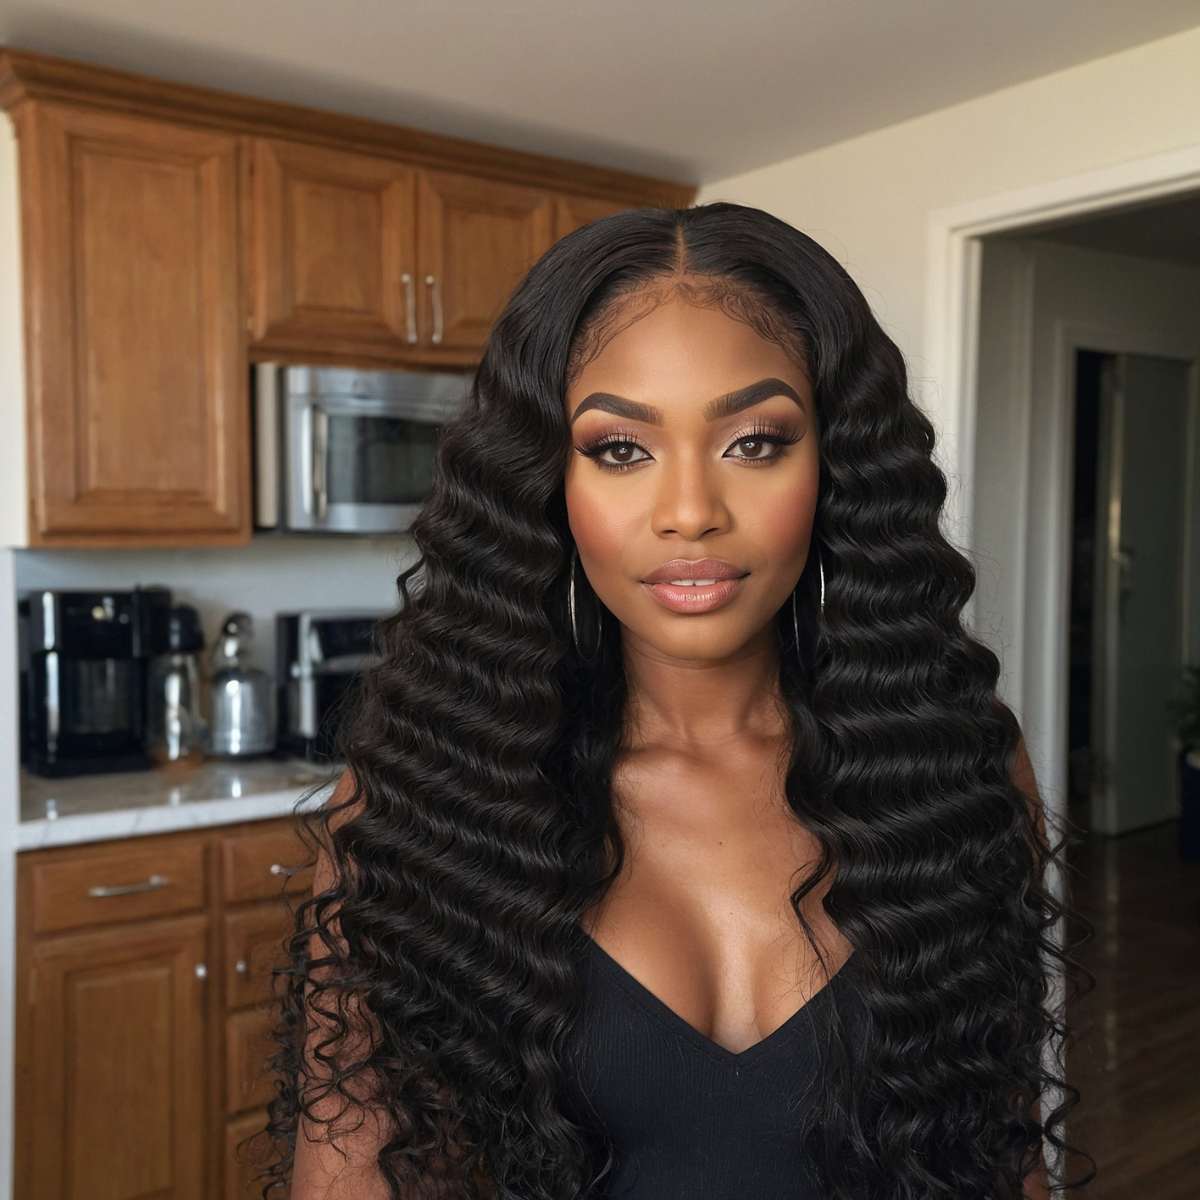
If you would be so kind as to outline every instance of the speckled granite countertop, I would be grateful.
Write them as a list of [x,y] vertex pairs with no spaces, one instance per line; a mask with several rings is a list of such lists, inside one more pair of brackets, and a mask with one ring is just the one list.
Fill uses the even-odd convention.
[[304,807],[317,807],[327,798],[341,772],[341,767],[318,767],[302,759],[262,757],[243,761],[212,759],[199,763],[146,770],[50,779],[21,770],[20,820],[17,829],[17,851],[219,825],[289,815],[307,791]]

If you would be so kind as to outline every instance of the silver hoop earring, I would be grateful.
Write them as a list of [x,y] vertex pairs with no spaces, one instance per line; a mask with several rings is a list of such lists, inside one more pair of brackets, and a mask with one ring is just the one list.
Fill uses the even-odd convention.
[[575,564],[578,550],[573,548],[570,569],[568,593],[568,606],[572,640],[576,650],[582,658],[589,661],[595,656],[599,649],[603,634],[602,625],[602,613],[599,619],[596,646],[590,654],[585,654],[579,642],[577,626],[575,586]]
[[[822,557],[818,550],[819,594],[818,616],[823,615],[825,587]],[[800,639],[798,629],[798,622],[796,602],[796,593],[793,589],[792,597],[793,625],[796,650],[800,649]]]

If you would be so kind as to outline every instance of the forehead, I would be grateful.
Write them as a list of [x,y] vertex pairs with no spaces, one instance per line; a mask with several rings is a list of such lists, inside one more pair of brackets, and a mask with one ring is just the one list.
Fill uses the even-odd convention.
[[567,389],[568,410],[598,386],[627,395],[651,391],[665,398],[705,399],[727,388],[770,374],[791,381],[799,390],[806,380],[803,366],[778,343],[759,334],[750,324],[727,313],[719,304],[695,304],[673,293],[664,298],[639,294],[627,299],[604,320],[604,340]]

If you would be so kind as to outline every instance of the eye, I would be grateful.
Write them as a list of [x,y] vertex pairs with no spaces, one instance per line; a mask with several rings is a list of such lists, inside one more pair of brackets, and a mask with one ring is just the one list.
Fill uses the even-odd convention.
[[578,448],[580,453],[593,460],[603,469],[610,471],[623,471],[645,459],[627,459],[615,462],[606,460],[600,456],[611,450],[615,453],[626,454],[633,450],[644,449],[634,438],[633,433],[617,430],[604,435]]
[[[643,458],[629,456],[639,450],[646,451],[631,432],[617,430],[606,434],[578,448],[578,452],[595,461],[599,467],[612,473],[629,469],[644,461],[652,461],[648,454]],[[767,465],[783,457],[786,452],[785,447],[799,441],[803,434],[790,432],[782,426],[759,424],[740,434],[731,444],[730,448],[776,446],[775,452],[767,455],[753,453],[725,455],[743,462],[756,465]],[[610,452],[621,457],[616,462],[601,456]]]
[[800,440],[800,435],[791,433],[779,426],[767,425],[759,425],[740,435],[732,445],[742,447],[749,446],[775,446],[776,450],[770,454],[735,455],[746,462],[767,464],[776,461],[786,454],[786,447]]

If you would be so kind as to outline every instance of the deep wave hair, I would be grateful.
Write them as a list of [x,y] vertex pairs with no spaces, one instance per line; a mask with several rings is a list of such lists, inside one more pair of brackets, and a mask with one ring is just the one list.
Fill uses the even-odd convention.
[[[599,640],[585,658],[572,640],[566,594],[572,549],[562,484],[571,444],[563,403],[568,382],[618,325],[631,300],[674,282],[698,302],[718,304],[802,357],[820,418],[820,481],[811,554],[797,585],[798,639],[788,603],[777,616],[781,689],[793,733],[785,787],[789,808],[821,844],[820,860],[789,898],[810,942],[801,900],[832,873],[823,908],[855,950],[848,963],[866,1021],[851,1039],[837,1019],[826,1071],[798,1130],[831,1200],[1016,1199],[1046,1145],[1066,1152],[1065,1117],[1080,1095],[1063,1077],[1064,1010],[1051,1001],[1056,974],[1080,993],[1096,982],[1054,930],[1074,918],[1090,939],[1093,927],[1047,886],[1046,869],[1067,841],[1050,844],[1034,797],[1014,781],[1019,723],[996,692],[1000,661],[959,619],[976,583],[972,565],[938,529],[948,484],[933,458],[934,428],[909,395],[904,360],[848,274],[824,248],[783,221],[752,207],[714,202],[682,209],[633,208],[588,224],[553,244],[521,281],[493,327],[461,412],[440,432],[432,490],[410,531],[420,555],[397,576],[399,607],[376,627],[377,664],[361,675],[337,734],[344,783],[325,804],[296,815],[319,869],[312,891],[299,901],[276,980],[274,1089],[265,1131],[274,1149],[261,1194],[288,1186],[302,1114],[310,1136],[338,1140],[372,1113],[386,1120],[376,1163],[393,1196],[561,1200],[598,1196],[612,1147],[567,1112],[560,1063],[581,1002],[582,916],[617,878],[626,854],[609,793],[628,702],[618,624],[579,578],[580,618]],[[826,578],[823,611],[816,605],[817,553]]]

